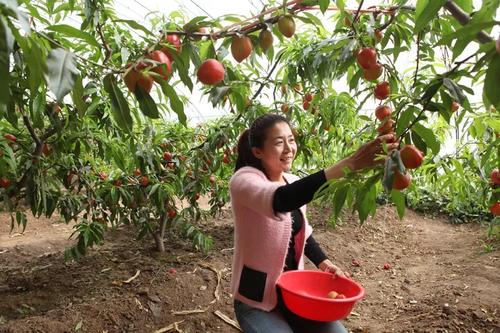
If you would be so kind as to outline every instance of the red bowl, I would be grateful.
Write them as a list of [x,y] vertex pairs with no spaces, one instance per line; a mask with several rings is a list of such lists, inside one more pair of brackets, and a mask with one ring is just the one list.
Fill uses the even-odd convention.
[[[312,320],[319,321],[334,321],[342,319],[348,316],[352,310],[356,302],[362,299],[365,294],[364,288],[359,284],[347,278],[338,277],[330,273],[326,273],[321,271],[303,270],[295,270],[282,273],[278,280],[277,284],[281,290],[284,302],[288,309],[299,316]],[[333,299],[326,297],[330,291],[334,291],[347,297],[344,299]]]

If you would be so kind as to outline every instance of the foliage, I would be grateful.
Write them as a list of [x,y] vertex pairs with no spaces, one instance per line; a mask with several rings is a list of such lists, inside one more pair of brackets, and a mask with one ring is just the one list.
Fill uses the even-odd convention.
[[[445,211],[462,220],[463,216],[492,217],[486,214],[489,204],[499,201],[498,190],[490,187],[486,178],[498,162],[498,146],[500,93],[496,86],[500,71],[500,57],[489,34],[498,23],[494,16],[499,0],[483,1],[481,8],[474,9],[470,0],[457,3],[465,13],[475,13],[468,24],[460,25],[445,1],[418,1],[414,9],[401,0],[364,14],[344,7],[344,1],[336,1],[338,10],[331,16],[327,10],[331,1],[303,1],[300,5],[271,1],[265,8],[278,7],[248,25],[241,16],[230,15],[213,20],[203,17],[187,18],[179,11],[166,16],[151,15],[151,28],[116,16],[111,0],[83,1],[27,1],[1,0],[0,5],[0,79],[4,87],[0,93],[0,176],[11,183],[0,190],[3,204],[12,215],[12,223],[26,227],[25,204],[35,216],[60,214],[66,222],[75,221],[76,245],[67,252],[75,258],[85,254],[87,248],[103,241],[106,229],[126,224],[136,229],[138,237],[151,236],[160,252],[168,232],[180,232],[193,240],[194,247],[207,252],[212,241],[199,228],[199,221],[209,214],[216,215],[229,199],[227,184],[235,158],[234,149],[239,134],[259,115],[279,110],[285,103],[290,106],[286,115],[295,126],[300,147],[296,168],[304,173],[335,162],[356,150],[363,143],[377,136],[378,123],[364,105],[370,102],[376,82],[364,80],[355,56],[361,47],[375,47],[384,72],[379,81],[388,81],[392,93],[385,103],[392,106],[395,131],[403,144],[413,144],[426,154],[424,167],[413,172],[414,180],[408,195],[409,203],[421,205],[427,199],[443,203]],[[385,166],[355,174],[327,184],[321,197],[334,203],[333,216],[336,220],[344,206],[356,210],[361,222],[375,213],[377,197],[391,186],[395,167],[405,170],[398,153]],[[260,30],[268,25],[278,40],[266,53],[257,46],[248,59],[237,65],[228,55],[232,35],[244,33],[257,45]],[[230,111],[226,117],[192,128],[185,112],[194,89],[200,89],[213,106]],[[225,80],[216,86],[202,86],[195,80],[197,67],[207,58],[219,59],[225,67]],[[286,39],[274,24],[285,12],[303,24],[293,38]],[[172,59],[168,80],[158,73],[170,67],[147,58],[153,50],[160,50]],[[392,189],[390,196],[402,218],[406,202],[404,193]],[[455,138],[456,153],[443,157],[443,147],[455,130]],[[210,209],[204,212],[197,203],[200,195],[209,198]],[[306,6],[316,4],[325,15],[322,21]],[[482,102],[475,101],[472,86],[482,86]],[[478,38],[482,42],[470,56],[466,47]],[[165,36],[180,35],[179,46],[167,41]],[[138,84],[128,87],[124,82],[137,73]],[[305,93],[315,94],[309,106],[304,110]],[[73,16],[82,18],[79,27],[67,24]],[[209,35],[198,32],[202,26],[212,30]],[[401,59],[416,59],[401,68]],[[339,88],[339,82],[347,82],[348,91]],[[463,107],[453,113],[454,102]],[[174,113],[178,121],[165,121]],[[16,140],[6,139],[5,134],[15,135]]]

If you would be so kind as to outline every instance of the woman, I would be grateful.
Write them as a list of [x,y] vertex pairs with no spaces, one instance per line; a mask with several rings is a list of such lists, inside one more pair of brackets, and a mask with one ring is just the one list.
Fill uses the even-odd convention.
[[320,269],[344,277],[343,271],[329,260],[311,235],[312,229],[307,221],[305,204],[312,200],[315,192],[328,180],[343,177],[345,168],[355,171],[381,163],[374,161],[376,155],[382,153],[382,142],[386,141],[389,150],[398,148],[393,134],[384,135],[364,145],[352,155],[330,167],[300,179],[289,173],[296,153],[297,147],[291,127],[286,118],[273,114],[266,114],[256,119],[251,126],[241,136],[238,143],[238,155],[235,172],[230,181],[231,203],[235,222],[234,239],[234,251],[231,288],[234,299],[235,314],[244,333],[291,333],[296,332],[319,333],[342,333],[347,331],[340,322],[318,322],[299,317],[288,310],[281,299],[279,291],[276,286],[277,279],[283,271],[299,269],[304,268],[303,253]]

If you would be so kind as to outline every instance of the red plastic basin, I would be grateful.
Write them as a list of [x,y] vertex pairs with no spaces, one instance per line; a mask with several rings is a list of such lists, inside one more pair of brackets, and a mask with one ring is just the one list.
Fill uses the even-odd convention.
[[[342,319],[348,316],[352,310],[356,302],[362,299],[365,294],[364,288],[359,284],[347,278],[337,277],[333,274],[320,271],[304,270],[296,270],[282,273],[277,283],[281,290],[284,302],[288,309],[299,316],[312,320],[319,321],[334,321]],[[331,299],[326,296],[331,290],[345,295],[346,299]]]

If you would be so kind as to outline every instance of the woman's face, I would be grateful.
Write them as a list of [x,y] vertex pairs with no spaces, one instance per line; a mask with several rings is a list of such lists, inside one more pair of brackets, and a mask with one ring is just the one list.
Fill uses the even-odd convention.
[[277,175],[281,176],[281,173],[290,170],[296,153],[297,147],[294,136],[290,127],[286,122],[278,122],[273,127],[269,128],[266,134],[266,139],[262,148],[253,147],[252,151],[256,157],[260,159],[268,175]]

